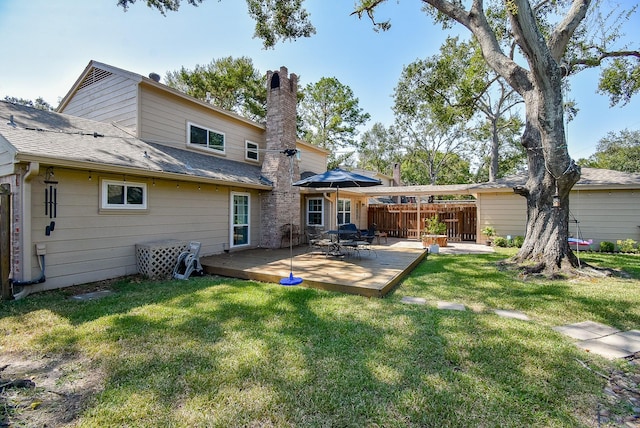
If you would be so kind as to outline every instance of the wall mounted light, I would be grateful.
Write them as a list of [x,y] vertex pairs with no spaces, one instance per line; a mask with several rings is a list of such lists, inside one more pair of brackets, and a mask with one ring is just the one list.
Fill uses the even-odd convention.
[[90,170],[89,173],[88,180],[91,181],[92,181],[92,173]]
[[53,167],[48,167],[46,171],[45,178],[45,182],[52,182],[54,178],[54,171]]

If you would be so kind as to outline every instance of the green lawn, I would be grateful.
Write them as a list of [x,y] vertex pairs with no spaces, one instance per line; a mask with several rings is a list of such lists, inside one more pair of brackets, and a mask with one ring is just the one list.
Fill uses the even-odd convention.
[[[623,329],[640,328],[640,257],[581,253],[584,261],[625,270],[629,277],[555,281],[527,278],[497,268],[496,262],[508,256],[506,251],[489,255],[431,255],[386,299],[372,299],[302,288],[218,278],[193,278],[188,281],[151,282],[128,278],[110,286],[116,293],[96,301],[80,302],[68,299],[68,290],[36,294],[20,301],[0,303],[0,345],[3,353],[20,353],[31,357],[79,355],[90,359],[94,369],[104,375],[103,385],[77,418],[77,426],[192,427],[196,426],[413,427],[469,426],[506,427],[594,426],[596,406],[601,399],[603,379],[577,362],[582,360],[595,370],[604,371],[614,364],[580,350],[566,337],[550,329],[556,325],[592,320]],[[531,318],[529,322],[495,316],[492,309],[511,309],[525,312]],[[436,302],[442,300],[466,304],[466,312],[437,310]],[[427,306],[401,303],[403,296],[426,298]]]

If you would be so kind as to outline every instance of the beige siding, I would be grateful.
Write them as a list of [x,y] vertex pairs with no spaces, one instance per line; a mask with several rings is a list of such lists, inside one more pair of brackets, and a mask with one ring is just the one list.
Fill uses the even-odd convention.
[[[121,180],[122,176],[92,174],[92,180],[88,180],[88,172],[78,172],[56,169],[57,189],[57,218],[51,219],[44,214],[44,180],[34,180],[32,194],[32,244],[30,251],[33,266],[32,277],[36,279],[39,275],[38,263],[34,249],[36,243],[46,243],[46,281],[38,289],[48,289],[101,280],[136,273],[135,244],[167,239],[196,240],[202,243],[201,256],[222,252],[229,240],[229,189],[222,186],[200,185],[200,191],[196,183],[155,180],[155,186],[150,178],[127,176],[127,181],[147,183],[148,199],[148,210],[144,212],[134,212],[105,214],[99,211],[99,192],[101,179]],[[259,234],[259,205],[257,192],[251,191],[252,245],[256,245]],[[45,235],[45,227],[55,220],[55,228],[49,237]]]
[[165,93],[144,87],[141,91],[141,132],[139,137],[146,141],[158,142],[178,148],[183,149],[187,148],[187,123],[190,122],[223,133],[225,137],[225,155],[212,151],[204,150],[205,152],[237,161],[245,161],[245,144],[247,140],[258,144],[261,149],[265,149],[265,139],[264,129],[246,123],[241,120],[235,119],[194,103],[190,103],[169,93]]
[[[570,236],[594,241],[593,248],[598,250],[600,241],[607,241],[615,243],[619,240],[632,239],[640,242],[640,190],[576,190],[571,192],[570,201],[570,214],[569,232]],[[483,193],[478,196],[477,204],[478,208],[478,242],[484,240],[480,232],[483,227],[489,225],[493,226],[499,236],[516,235],[524,236],[526,227],[526,199],[512,193]]]
[[61,113],[77,116],[108,123],[113,122],[128,128],[133,132],[137,132],[137,104],[138,100],[137,93],[137,82],[119,75],[113,75],[77,91]]
[[486,226],[493,226],[496,230],[497,236],[524,236],[526,231],[526,202],[525,198],[511,193],[483,193],[478,195],[476,204],[478,217],[477,222],[477,242],[483,242],[485,238],[480,231]]
[[297,147],[300,151],[299,172],[305,172],[322,173],[327,170],[327,156],[325,152],[317,150],[313,148],[299,144]]
[[[571,192],[570,202],[571,220],[569,224],[569,230],[571,235],[581,238],[594,240],[594,248],[599,248],[600,241],[608,241],[614,243],[618,240],[633,239],[640,242],[640,190],[621,190],[585,191],[575,190]],[[578,223],[574,223],[576,218]]]

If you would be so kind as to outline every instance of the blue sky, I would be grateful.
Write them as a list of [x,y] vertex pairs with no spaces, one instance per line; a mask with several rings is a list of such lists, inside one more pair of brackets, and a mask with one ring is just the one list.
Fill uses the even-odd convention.
[[[116,6],[116,0],[0,0],[0,38],[3,50],[0,61],[0,99],[9,96],[31,99],[41,97],[55,106],[73,84],[91,59],[144,75],[155,72],[162,76],[183,66],[190,68],[227,56],[252,58],[255,67],[263,73],[284,66],[299,76],[301,85],[317,82],[321,77],[335,77],[353,90],[363,109],[372,116],[366,128],[379,121],[387,126],[393,124],[392,95],[403,67],[417,59],[435,55],[446,34],[423,13],[417,0],[388,1],[379,11],[379,18],[391,18],[392,29],[384,33],[375,33],[369,20],[350,16],[353,0],[306,0],[306,7],[318,32],[312,38],[278,44],[275,49],[263,50],[261,41],[253,38],[253,21],[248,17],[245,0],[207,0],[198,7],[192,7],[184,0],[180,11],[163,16],[140,0],[126,12]],[[595,94],[598,73],[589,72],[574,79],[570,96],[577,100],[581,114],[568,126],[569,151],[576,160],[592,154],[599,139],[611,131],[640,129],[640,101],[636,100],[624,108],[609,108],[608,98]],[[628,30],[630,40],[640,41],[640,19],[637,15]],[[466,30],[456,26],[453,31],[467,36]]]

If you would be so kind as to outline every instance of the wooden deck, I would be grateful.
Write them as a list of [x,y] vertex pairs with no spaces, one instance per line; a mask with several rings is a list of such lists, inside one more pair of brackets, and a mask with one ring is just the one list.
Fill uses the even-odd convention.
[[416,243],[405,245],[401,240],[389,239],[388,244],[372,245],[371,251],[361,251],[360,256],[354,255],[338,258],[311,251],[306,245],[293,247],[293,257],[291,261],[289,248],[272,250],[264,249],[253,249],[203,257],[199,260],[207,273],[236,278],[266,282],[279,283],[281,279],[289,277],[291,270],[294,276],[304,279],[301,286],[373,297],[383,297],[397,285],[401,279],[427,256],[427,252]]

